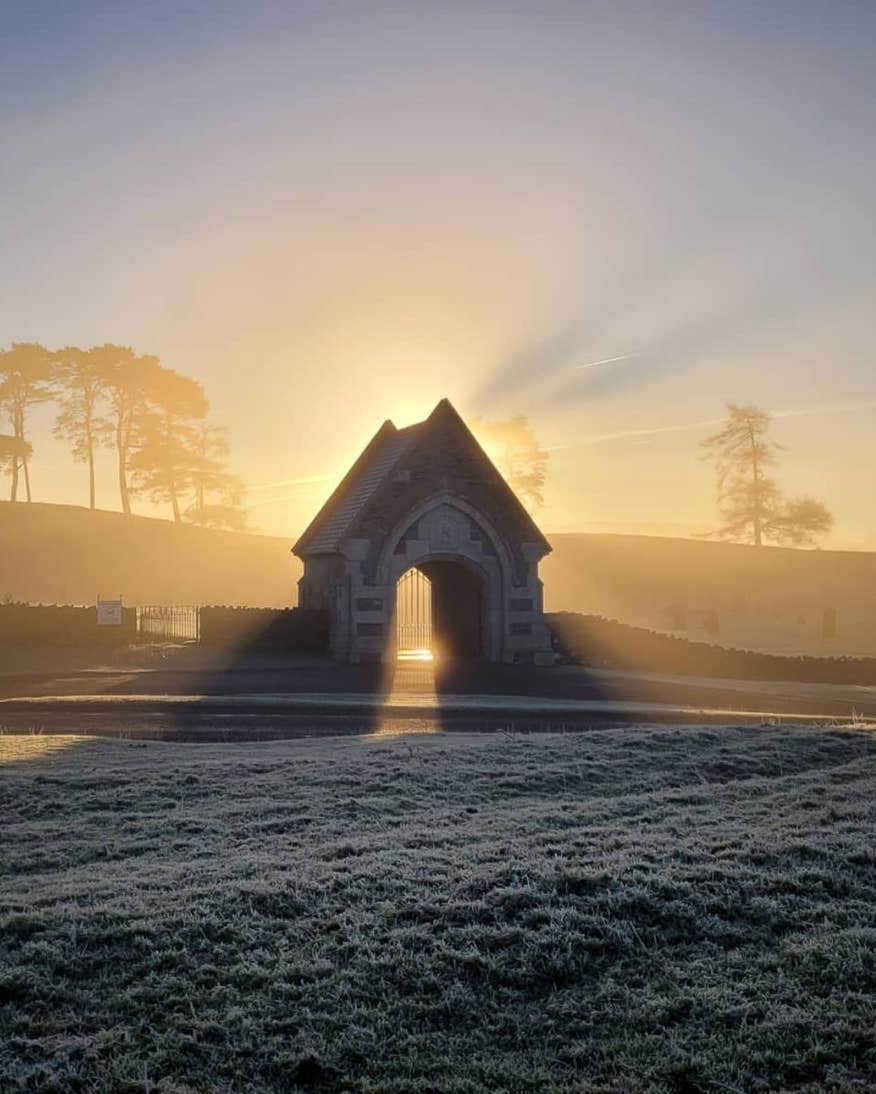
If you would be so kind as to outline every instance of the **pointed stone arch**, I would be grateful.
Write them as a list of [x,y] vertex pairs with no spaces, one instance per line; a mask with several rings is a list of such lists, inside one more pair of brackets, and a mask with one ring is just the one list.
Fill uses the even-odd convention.
[[[426,572],[437,563],[459,565],[477,574],[481,590],[482,655],[493,661],[503,660],[503,633],[506,615],[507,591],[512,585],[513,567],[511,553],[487,518],[464,499],[447,491],[441,491],[407,512],[385,538],[375,574],[375,585],[386,591],[389,618],[395,607],[394,591],[400,577],[413,566]],[[441,596],[441,590],[436,588],[436,595]]]
[[451,405],[444,399],[425,422],[400,430],[386,422],[293,549],[306,567],[299,586],[299,601],[303,607],[322,608],[329,613],[332,650],[339,660],[394,657],[393,622],[396,582],[410,567],[433,568],[449,618],[453,598],[474,595],[452,566],[463,567],[477,574],[483,603],[481,654],[492,661],[551,661],[550,639],[543,617],[538,563],[551,547]]

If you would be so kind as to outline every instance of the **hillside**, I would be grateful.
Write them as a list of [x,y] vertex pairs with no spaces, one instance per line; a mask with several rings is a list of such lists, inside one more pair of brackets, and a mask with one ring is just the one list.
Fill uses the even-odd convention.
[[[712,541],[611,534],[558,534],[549,536],[555,551],[542,563],[546,609],[583,611],[719,644],[785,653],[872,655],[876,652],[876,553],[752,547]],[[823,638],[826,611],[835,618],[835,637]]]
[[[816,551],[750,547],[706,541],[644,536],[581,533],[549,535],[554,551],[542,564],[547,610],[581,610],[701,640],[783,653],[876,655],[876,553]],[[41,602],[92,603],[97,595],[123,595],[127,604],[197,604],[216,603],[279,606],[296,604],[300,563],[290,552],[293,539],[208,530],[155,519],[65,506],[0,502],[0,596]],[[826,610],[836,621],[835,637],[823,637]]]
[[279,606],[296,604],[300,564],[290,553],[292,541],[288,539],[206,529],[191,525],[176,525],[168,521],[70,506],[1,502],[0,507],[0,595],[36,602],[93,603],[98,594],[111,597],[121,593],[127,604],[247,604],[253,606]]

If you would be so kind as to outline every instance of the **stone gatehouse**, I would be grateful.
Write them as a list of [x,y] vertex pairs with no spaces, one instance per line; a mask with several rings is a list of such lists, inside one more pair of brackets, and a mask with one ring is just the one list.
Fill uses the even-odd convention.
[[433,648],[439,656],[479,656],[491,661],[551,663],[550,636],[543,617],[542,584],[538,575],[538,563],[552,548],[449,401],[444,399],[422,423],[398,429],[389,420],[384,423],[293,548],[305,567],[299,586],[299,605],[328,611],[333,656],[341,662],[396,658],[396,594],[399,581],[414,569],[425,578],[430,591],[429,618]]

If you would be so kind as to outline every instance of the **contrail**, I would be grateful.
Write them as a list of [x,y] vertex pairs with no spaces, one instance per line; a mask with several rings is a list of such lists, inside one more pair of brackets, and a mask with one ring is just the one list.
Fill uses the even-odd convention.
[[849,413],[866,409],[872,409],[876,404],[872,401],[864,401],[848,404],[829,405],[822,407],[778,410],[769,412],[774,419],[802,417],[838,413]]
[[[579,442],[579,445],[589,445],[626,439],[639,438],[671,433],[695,431],[722,425],[725,419],[714,418],[687,423],[639,429],[623,430],[589,437]],[[840,404],[817,407],[793,409],[781,409],[769,412],[773,419],[784,419],[848,413],[873,408],[876,404],[870,400],[852,404]]]
[[624,439],[645,437],[663,434],[692,431],[714,427],[722,424],[723,419],[710,419],[690,423],[641,429],[625,430],[592,436],[578,443],[585,445],[589,445]]
[[636,354],[627,354],[598,360],[573,367],[577,369],[587,369],[596,367],[607,364],[631,359],[640,355]]

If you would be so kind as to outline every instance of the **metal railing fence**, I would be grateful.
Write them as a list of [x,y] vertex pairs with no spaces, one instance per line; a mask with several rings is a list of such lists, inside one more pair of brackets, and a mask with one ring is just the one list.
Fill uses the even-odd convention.
[[141,606],[136,609],[137,613],[137,633],[141,639],[153,641],[198,641],[200,636],[200,608],[193,606]]

